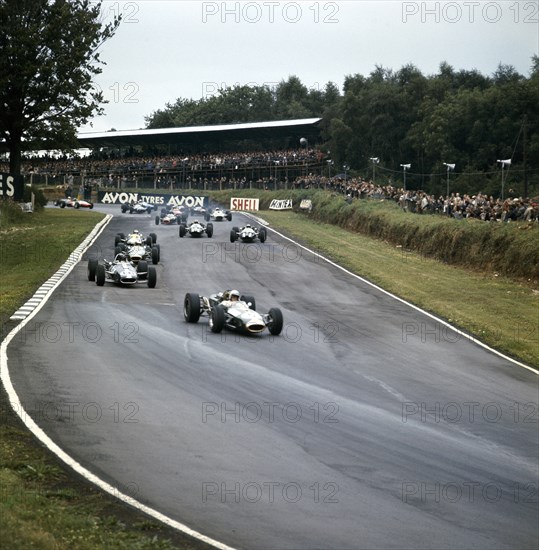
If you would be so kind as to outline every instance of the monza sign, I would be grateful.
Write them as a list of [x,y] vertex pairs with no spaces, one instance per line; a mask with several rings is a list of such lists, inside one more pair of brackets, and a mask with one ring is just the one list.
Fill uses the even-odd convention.
[[281,200],[277,199],[273,199],[270,204],[269,209],[275,210],[279,210],[292,209],[293,207],[293,203],[292,199],[287,199]]
[[136,192],[110,192],[98,191],[98,202],[104,204],[113,204],[134,203],[141,201],[158,206],[186,206],[190,208],[198,206],[207,206],[209,202],[209,197],[189,195],[171,194],[144,194]]
[[24,191],[24,179],[22,175],[12,175],[8,173],[0,173],[0,199],[8,198],[16,201],[20,201],[23,199]]

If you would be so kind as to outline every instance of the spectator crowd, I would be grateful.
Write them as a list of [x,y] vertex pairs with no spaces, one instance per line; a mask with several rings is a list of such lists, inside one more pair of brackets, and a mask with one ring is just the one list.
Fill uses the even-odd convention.
[[[84,197],[88,197],[95,188],[144,188],[212,190],[254,188],[263,189],[294,189],[321,188],[343,195],[346,200],[365,199],[391,200],[399,204],[403,210],[420,214],[441,214],[459,219],[475,218],[487,221],[539,221],[539,204],[527,198],[517,197],[511,189],[507,198],[501,199],[478,192],[473,195],[453,193],[448,196],[438,196],[419,190],[408,190],[391,185],[381,185],[356,177],[349,177],[347,173],[327,177],[322,174],[329,169],[328,160],[322,152],[305,147],[298,149],[181,155],[163,155],[143,156],[132,152],[126,156],[98,152],[84,158],[30,158],[23,161],[22,174],[43,181],[44,176],[48,182],[63,184],[67,196],[72,191],[75,177],[84,187]],[[8,167],[4,162],[0,167],[1,172],[9,172]]]

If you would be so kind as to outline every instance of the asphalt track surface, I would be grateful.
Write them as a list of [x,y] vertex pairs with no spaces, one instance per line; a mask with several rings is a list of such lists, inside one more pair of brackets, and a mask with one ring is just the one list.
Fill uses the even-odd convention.
[[[86,279],[86,261],[81,261],[27,326],[8,346],[8,363],[13,384],[28,414],[58,445],[89,470],[146,505],[232,547],[259,549],[377,549],[400,548],[451,549],[538,548],[538,394],[537,375],[459,336],[439,322],[350,275],[270,231],[266,244],[229,243],[230,228],[248,220],[237,213],[231,222],[215,222],[213,239],[178,238],[178,226],[154,226],[154,216],[121,214],[118,207],[99,207],[115,216],[85,256],[111,257],[116,232],[154,231],[162,248],[156,288],[97,286]],[[258,311],[280,306],[286,323],[281,336],[242,337],[230,332],[211,334],[203,317],[197,325],[184,322],[182,308],[185,292],[206,294],[230,287],[255,297]]]

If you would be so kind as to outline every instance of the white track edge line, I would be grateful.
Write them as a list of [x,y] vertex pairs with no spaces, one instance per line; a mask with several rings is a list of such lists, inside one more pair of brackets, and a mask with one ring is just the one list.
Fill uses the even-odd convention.
[[127,495],[89,471],[62,449],[40,428],[23,408],[22,404],[12,384],[8,368],[7,347],[19,330],[25,326],[44,305],[55,290],[79,262],[84,252],[89,248],[112,219],[112,215],[107,215],[92,231],[88,237],[82,242],[88,242],[79,255],[79,259],[66,271],[39,305],[23,321],[13,328],[0,345],[0,377],[10,401],[10,406],[33,435],[68,466],[87,480],[112,496],[163,523],[192,537],[221,550],[233,550],[233,548],[208,537],[169,517]]

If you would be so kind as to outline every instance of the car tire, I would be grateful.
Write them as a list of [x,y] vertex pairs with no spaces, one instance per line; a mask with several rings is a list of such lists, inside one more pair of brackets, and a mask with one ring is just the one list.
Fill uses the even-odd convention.
[[233,228],[230,232],[230,242],[233,243],[237,240],[237,235],[236,228]]
[[147,236],[145,240],[145,243],[146,245],[151,247],[153,243],[152,242],[151,236]]
[[179,227],[179,237],[183,238],[185,236],[186,232],[186,228],[185,224],[181,223]]
[[95,204],[91,203],[89,205],[89,209],[93,209],[94,205]]
[[155,288],[157,279],[156,268],[152,266],[148,267],[147,283],[149,288]]
[[98,260],[96,259],[89,259],[88,261],[88,265],[87,270],[88,280],[94,282],[96,277],[96,271],[98,264]]
[[206,226],[206,231],[208,238],[211,238],[213,235],[213,225],[212,223],[208,223]]
[[157,235],[153,232],[148,235],[151,237],[152,241],[151,245],[155,244],[157,241]]
[[209,213],[206,213],[204,216],[205,221],[207,222],[209,221],[211,217]]
[[123,252],[123,249],[121,245],[117,245],[115,248],[115,257],[118,253],[119,254]]
[[267,237],[267,233],[265,228],[260,228],[259,231],[259,239],[261,243],[264,243],[266,241]]
[[232,214],[229,210],[229,212],[227,212],[226,217],[228,221],[231,221],[232,219]]
[[186,293],[184,301],[184,317],[186,322],[193,323],[197,323],[200,317],[201,312],[200,309],[200,295],[192,293]]
[[158,216],[156,216],[155,219],[155,225],[159,225],[160,221],[160,217]]
[[156,265],[159,261],[159,249],[155,246],[154,245],[151,249],[152,264]]
[[283,316],[281,310],[278,308],[271,308],[268,313],[271,319],[267,326],[270,334],[275,336],[280,334],[283,328]]
[[105,281],[106,277],[105,266],[102,264],[98,264],[96,268],[95,279],[96,285],[99,286],[104,286]]
[[139,277],[143,280],[148,278],[148,265],[147,261],[142,260],[138,262],[137,267],[137,274],[139,274]]
[[209,324],[211,332],[219,333],[223,330],[225,323],[225,311],[222,306],[216,305],[212,307],[210,313]]

